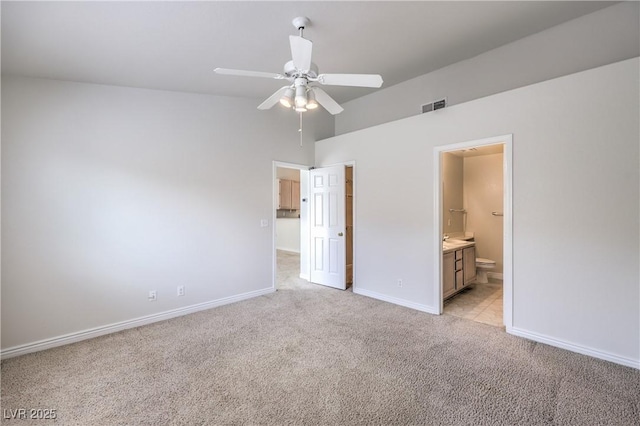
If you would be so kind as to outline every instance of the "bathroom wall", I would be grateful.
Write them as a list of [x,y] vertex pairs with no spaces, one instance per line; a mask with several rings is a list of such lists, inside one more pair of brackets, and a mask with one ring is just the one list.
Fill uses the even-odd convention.
[[503,153],[496,154],[466,157],[462,160],[463,166],[463,190],[464,206],[467,211],[467,218],[466,231],[473,232],[476,243],[476,256],[496,260],[496,268],[491,272],[501,274],[503,270],[503,217],[493,216],[492,212],[503,212]]
[[464,231],[463,221],[464,219],[464,214],[457,212],[450,212],[449,209],[462,209],[464,201],[463,196],[463,158],[450,153],[443,153],[442,161],[443,193],[443,200],[442,204],[443,208],[442,216],[443,220],[443,233],[460,232]]

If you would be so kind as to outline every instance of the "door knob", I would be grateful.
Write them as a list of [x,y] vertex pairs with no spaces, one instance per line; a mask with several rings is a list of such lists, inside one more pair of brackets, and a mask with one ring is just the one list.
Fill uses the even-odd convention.
[[339,231],[338,236],[343,236],[343,234],[344,233],[340,232]]

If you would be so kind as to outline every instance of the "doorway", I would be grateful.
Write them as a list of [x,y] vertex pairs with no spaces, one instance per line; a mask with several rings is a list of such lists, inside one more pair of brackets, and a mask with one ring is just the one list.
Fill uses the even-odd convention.
[[512,327],[512,296],[513,292],[512,273],[511,193],[512,181],[512,134],[434,148],[435,213],[434,228],[435,275],[436,289],[434,294],[440,313],[447,313],[497,326]]
[[273,161],[273,168],[273,272],[273,289],[284,289],[299,288],[305,284],[319,284],[344,290],[353,288],[355,281],[354,263],[355,195],[355,163],[351,162],[319,168],[310,168],[302,165]]
[[308,226],[307,222],[308,208],[306,201],[307,197],[308,167],[303,165],[280,162],[273,162],[273,169],[273,258],[274,272],[273,285],[276,290],[291,290],[299,288],[308,280],[308,263],[304,261],[308,256],[308,240],[305,236]]

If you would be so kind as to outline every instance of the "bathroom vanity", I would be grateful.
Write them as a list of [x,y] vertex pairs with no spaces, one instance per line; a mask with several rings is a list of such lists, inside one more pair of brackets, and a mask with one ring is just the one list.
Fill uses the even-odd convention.
[[443,261],[442,265],[443,281],[443,299],[449,298],[457,293],[473,282],[476,277],[476,265],[475,242],[454,240],[443,242]]

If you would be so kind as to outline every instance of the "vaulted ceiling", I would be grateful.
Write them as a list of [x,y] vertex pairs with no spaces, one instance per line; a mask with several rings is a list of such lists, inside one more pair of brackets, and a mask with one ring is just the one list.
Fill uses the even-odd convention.
[[[312,22],[303,35],[314,42],[313,60],[324,73],[374,73],[382,75],[387,87],[471,57],[613,4],[614,2],[569,1],[539,2],[415,2],[318,2],[312,1],[278,2],[257,1],[193,2],[12,2],[2,1],[2,73],[115,85],[256,98],[265,98],[281,86],[280,82],[267,79],[222,76],[212,73],[216,66],[278,73],[290,58],[288,36],[297,33],[291,22],[295,16],[308,16]],[[327,93],[342,102],[370,93],[373,89],[334,87],[327,88]]]

